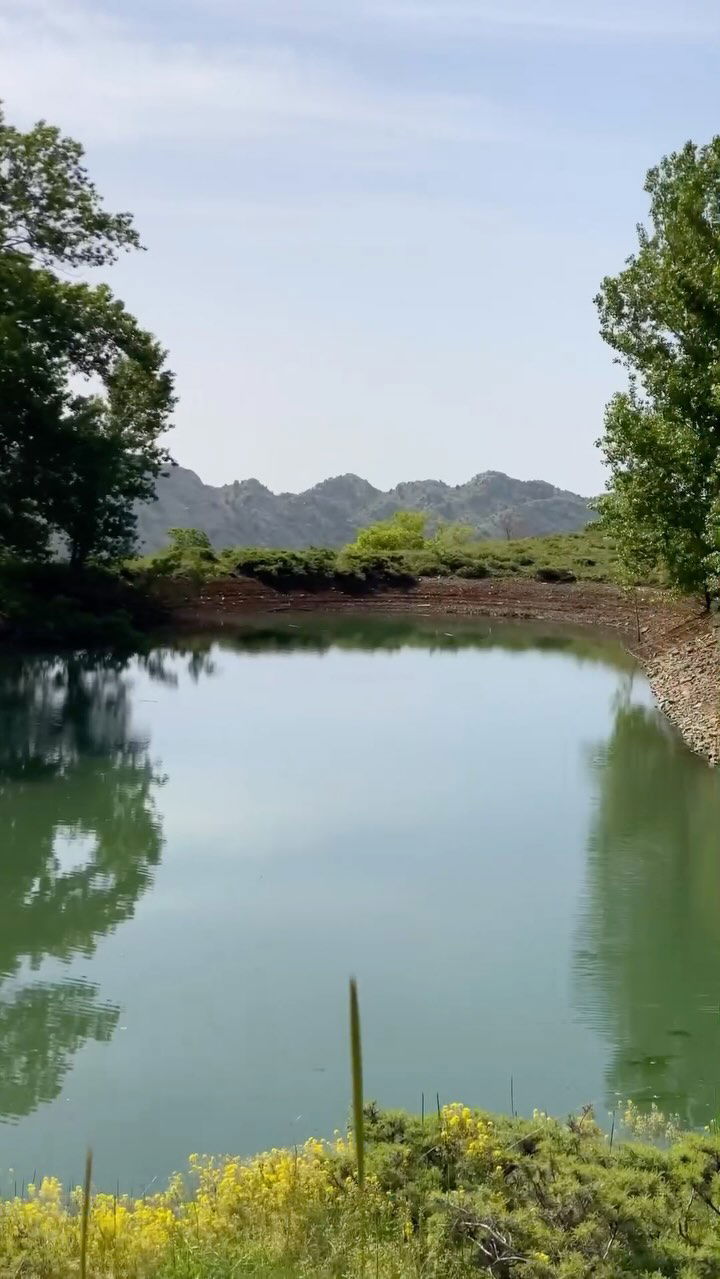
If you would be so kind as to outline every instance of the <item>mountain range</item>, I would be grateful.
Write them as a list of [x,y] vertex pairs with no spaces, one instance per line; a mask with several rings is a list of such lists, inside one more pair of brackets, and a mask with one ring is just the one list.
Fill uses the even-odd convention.
[[336,547],[353,540],[359,529],[398,510],[421,510],[427,512],[431,524],[441,519],[470,525],[484,537],[519,537],[581,529],[594,518],[589,499],[539,480],[521,481],[494,470],[478,474],[464,484],[453,486],[438,480],[407,481],[386,492],[350,473],[325,480],[302,492],[276,494],[254,478],[215,487],[204,483],[193,471],[175,465],[157,481],[157,500],[138,507],[138,531],[143,551],[151,552],[167,545],[167,530],[172,527],[193,527],[206,531],[217,550],[229,546],[305,547],[310,545]]

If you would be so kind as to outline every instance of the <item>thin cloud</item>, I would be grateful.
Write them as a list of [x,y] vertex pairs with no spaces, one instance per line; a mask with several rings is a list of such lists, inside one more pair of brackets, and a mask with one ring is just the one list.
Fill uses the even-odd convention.
[[[714,0],[606,0],[602,5],[595,0],[506,0],[502,3],[477,0],[297,0],[243,0],[241,20],[259,29],[294,32],[311,30],[331,38],[361,32],[377,35],[378,27],[397,28],[407,37],[431,35],[451,42],[471,34],[525,39],[538,37],[579,40],[625,40],[649,42],[677,39],[693,43],[720,37],[720,15]],[[202,0],[205,13],[208,6],[232,19],[238,16],[237,0]],[[188,11],[200,11],[200,0],[180,0]]]
[[480,0],[378,0],[373,7],[375,17],[416,29],[428,28],[452,38],[461,30],[504,32],[517,38],[540,35],[571,38],[651,41],[673,39],[695,42],[718,38],[720,34],[720,15],[715,7],[702,0],[689,3],[676,0],[664,5],[643,0],[600,5],[594,0],[568,0],[550,5],[519,3],[508,0],[502,5],[484,3]]
[[490,103],[471,95],[394,89],[366,81],[348,69],[283,47],[234,42],[227,48],[197,43],[175,43],[167,34],[161,45],[128,24],[97,16],[88,8],[42,0],[0,0],[0,82],[9,111],[28,119],[41,113],[92,142],[122,143],[151,138],[185,142],[315,136],[325,143],[364,145],[381,153],[411,144],[427,145],[435,142],[506,139],[513,134],[513,123]]

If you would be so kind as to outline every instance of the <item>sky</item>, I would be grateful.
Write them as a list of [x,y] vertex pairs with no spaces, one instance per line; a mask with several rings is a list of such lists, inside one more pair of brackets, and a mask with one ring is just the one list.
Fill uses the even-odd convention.
[[255,476],[275,490],[300,490],[329,475],[355,471],[383,488],[413,477],[459,483],[488,468],[593,494],[605,483],[598,449],[604,404],[623,379],[599,335],[593,298],[604,275],[616,272],[635,246],[635,224],[646,217],[645,171],[689,138],[703,142],[720,128],[720,5],[714,0],[214,0],[0,0],[0,91],[9,121],[23,127],[43,116],[83,142],[91,174],[111,208],[132,210],[148,251],[125,258],[106,275],[115,291],[168,349],[180,399],[169,443],[176,459],[214,484]]

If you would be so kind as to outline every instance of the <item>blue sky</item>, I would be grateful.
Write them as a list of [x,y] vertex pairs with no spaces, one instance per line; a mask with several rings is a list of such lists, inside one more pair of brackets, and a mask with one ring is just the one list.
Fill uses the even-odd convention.
[[43,115],[85,142],[92,174],[111,205],[133,209],[148,252],[123,261],[110,275],[112,286],[169,348],[181,398],[171,442],[176,458],[214,483],[255,475],[275,489],[300,489],[327,475],[354,470],[382,486],[432,476],[456,483],[490,467],[592,493],[603,486],[603,471],[593,443],[601,429],[603,405],[621,378],[599,336],[592,298],[603,275],[618,269],[634,244],[636,222],[645,216],[644,173],[662,155],[691,137],[702,142],[720,128],[720,6],[712,0],[329,0],[0,0],[0,91],[10,120],[23,125]]

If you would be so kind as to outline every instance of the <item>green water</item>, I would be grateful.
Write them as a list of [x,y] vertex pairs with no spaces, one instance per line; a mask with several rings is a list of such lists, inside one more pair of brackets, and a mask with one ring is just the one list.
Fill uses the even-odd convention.
[[651,1100],[696,1124],[708,1121],[720,1082],[720,778],[688,753],[654,707],[646,682],[620,650],[589,636],[490,624],[281,620],[243,633],[179,644],[131,661],[4,656],[0,672],[0,1190],[45,1171],[78,1179],[86,1143],[93,1143],[100,1182],[138,1190],[183,1164],[189,1151],[251,1151],[343,1127],[348,1107],[346,992],[349,973],[359,978],[364,1021],[367,1094],[386,1104],[419,1108],[421,1095],[507,1109],[512,1074],[517,1107],[564,1113],[589,1101],[604,1115],[618,1096]]

